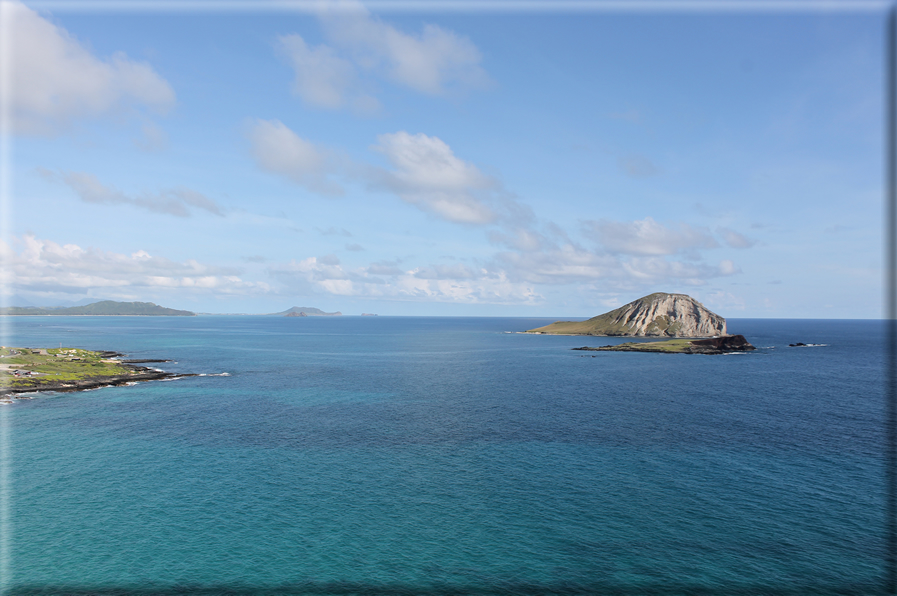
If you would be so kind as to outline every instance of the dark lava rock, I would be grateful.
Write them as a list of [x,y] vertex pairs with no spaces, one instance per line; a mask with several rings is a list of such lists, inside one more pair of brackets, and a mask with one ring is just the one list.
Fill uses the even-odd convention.
[[757,349],[747,341],[743,335],[728,335],[707,339],[695,340],[691,342],[692,346],[699,349],[695,352],[699,352],[703,349],[710,351],[732,352],[733,351],[749,351]]

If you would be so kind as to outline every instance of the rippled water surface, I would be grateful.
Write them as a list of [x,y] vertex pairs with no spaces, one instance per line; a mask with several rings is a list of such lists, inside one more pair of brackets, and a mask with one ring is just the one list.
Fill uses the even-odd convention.
[[[621,342],[610,338],[532,336],[513,333],[550,322],[545,319],[349,317],[305,318],[204,316],[185,318],[117,317],[24,317],[16,320],[14,344],[116,350],[135,358],[172,358],[165,370],[230,376],[204,376],[70,394],[45,395],[0,407],[9,459],[6,591],[10,594],[226,593],[237,594],[544,594],[875,593],[882,577],[884,544],[882,323],[877,321],[729,320],[729,332],[744,334],[758,352],[721,356],[576,352],[571,347]],[[821,346],[790,348],[797,341]]]

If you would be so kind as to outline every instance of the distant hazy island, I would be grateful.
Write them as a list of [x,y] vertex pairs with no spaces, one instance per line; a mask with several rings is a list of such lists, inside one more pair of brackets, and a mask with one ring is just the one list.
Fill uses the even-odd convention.
[[120,385],[144,381],[196,376],[192,374],[177,374],[137,365],[141,363],[166,362],[165,360],[119,360],[122,354],[109,351],[92,351],[74,348],[40,348],[0,347],[0,392],[4,397],[25,392],[46,391],[78,391],[113,385]]
[[564,335],[667,337],[709,337],[726,335],[726,322],[724,318],[710,311],[699,302],[684,294],[654,293],[606,313],[581,322],[561,321],[545,326],[527,331],[527,333]]
[[330,313],[325,312],[317,308],[311,307],[300,307],[294,306],[287,310],[277,313],[272,313],[270,316],[303,317],[304,316],[340,316],[343,314],[339,311]]
[[693,340],[685,339],[677,339],[655,342],[629,342],[617,345],[611,345],[599,347],[585,347],[573,348],[573,350],[590,351],[613,351],[694,354],[720,354],[745,351],[751,351],[757,349],[741,335],[729,335],[720,337]]
[[106,300],[83,306],[69,307],[10,307],[0,308],[0,315],[13,316],[197,316],[193,312],[162,307],[150,302],[121,302]]

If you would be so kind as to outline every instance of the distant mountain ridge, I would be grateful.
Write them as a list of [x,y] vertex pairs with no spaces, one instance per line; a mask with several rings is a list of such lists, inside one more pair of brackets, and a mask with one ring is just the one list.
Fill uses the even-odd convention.
[[9,307],[0,309],[0,315],[19,316],[168,316],[196,316],[194,312],[163,307],[149,302],[121,302],[106,300],[82,306],[53,308],[39,307]]
[[671,337],[710,337],[726,335],[726,322],[724,318],[710,311],[696,300],[684,294],[655,293],[629,303],[612,311],[581,322],[559,321],[546,326],[527,331],[528,333],[574,335],[615,336]]
[[270,316],[302,316],[301,312],[306,316],[340,316],[343,314],[339,311],[330,313],[325,312],[317,308],[311,307],[300,307],[294,306],[287,310],[269,315]]

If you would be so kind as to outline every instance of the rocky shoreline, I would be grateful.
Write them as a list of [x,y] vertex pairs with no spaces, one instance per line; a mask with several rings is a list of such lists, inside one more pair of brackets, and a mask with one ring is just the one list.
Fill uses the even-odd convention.
[[[199,376],[194,373],[174,373],[139,365],[138,364],[172,362],[166,359],[145,359],[119,360],[124,354],[112,351],[101,351],[93,352],[81,351],[98,358],[101,362],[119,367],[118,372],[125,368],[124,374],[94,374],[86,373],[77,378],[55,379],[49,374],[40,372],[40,365],[35,366],[21,365],[22,369],[15,370],[16,375],[6,377],[6,381],[0,384],[0,399],[7,403],[14,399],[23,399],[21,394],[51,392],[76,392],[112,386],[120,386],[150,381],[169,380],[186,377]],[[81,359],[77,357],[76,362],[81,363]]]
[[28,393],[51,392],[73,392],[112,386],[121,386],[133,383],[160,380],[168,380],[185,377],[199,376],[194,373],[172,373],[140,367],[149,372],[136,372],[128,376],[99,377],[67,382],[53,382],[39,383],[31,387],[7,387],[2,389],[2,397],[19,397],[15,394]]

